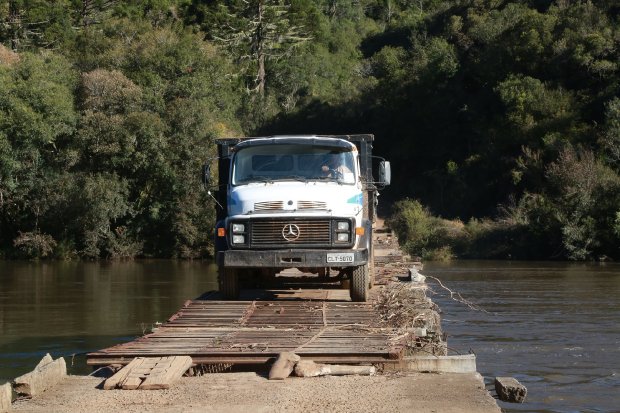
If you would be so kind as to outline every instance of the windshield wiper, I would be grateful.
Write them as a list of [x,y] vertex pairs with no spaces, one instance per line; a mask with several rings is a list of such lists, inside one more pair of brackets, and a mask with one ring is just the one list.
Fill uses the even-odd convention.
[[294,180],[304,182],[308,182],[308,178],[298,175],[288,175],[284,176],[278,177],[278,180]]
[[335,182],[342,183],[342,180],[336,177],[328,176],[319,176],[311,178],[314,179],[325,181],[331,181]]
[[257,182],[258,183],[274,183],[273,178],[265,176],[259,176],[249,175],[242,180],[238,180],[238,183],[242,183],[244,184]]

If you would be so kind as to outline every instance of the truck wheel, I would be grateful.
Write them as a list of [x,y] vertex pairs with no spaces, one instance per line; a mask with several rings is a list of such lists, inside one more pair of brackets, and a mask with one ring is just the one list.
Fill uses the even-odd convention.
[[227,268],[223,268],[219,267],[218,272],[219,284],[220,292],[224,299],[229,300],[234,300],[238,299],[239,295],[239,275],[237,269]]
[[351,300],[355,302],[362,302],[367,301],[368,297],[369,287],[369,273],[368,264],[367,264],[353,268],[352,275],[351,274],[350,292]]

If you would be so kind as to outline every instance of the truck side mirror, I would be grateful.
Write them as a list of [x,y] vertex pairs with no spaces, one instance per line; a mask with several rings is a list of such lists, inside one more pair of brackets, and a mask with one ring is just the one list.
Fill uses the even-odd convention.
[[202,179],[204,187],[207,189],[211,186],[210,185],[212,178],[211,165],[212,164],[208,163],[203,165],[202,170]]
[[391,169],[390,162],[388,161],[381,161],[379,165],[379,184],[385,186],[386,186],[390,185],[391,179]]

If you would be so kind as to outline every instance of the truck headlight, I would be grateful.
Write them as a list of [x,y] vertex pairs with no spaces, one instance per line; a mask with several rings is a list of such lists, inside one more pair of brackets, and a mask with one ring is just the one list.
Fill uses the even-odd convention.
[[232,226],[232,232],[235,233],[244,233],[245,231],[245,225],[240,223],[233,223]]
[[347,233],[338,233],[337,236],[337,241],[340,242],[349,242],[349,234]]
[[232,239],[232,243],[235,244],[244,244],[245,242],[245,236],[243,235],[233,235]]
[[349,222],[347,221],[338,221],[337,224],[337,231],[348,231],[349,229]]

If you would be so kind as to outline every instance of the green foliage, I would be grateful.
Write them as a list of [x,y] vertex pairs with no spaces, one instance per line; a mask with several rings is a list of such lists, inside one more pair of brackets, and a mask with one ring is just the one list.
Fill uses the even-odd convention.
[[405,199],[396,203],[393,208],[393,213],[391,217],[387,222],[388,226],[396,233],[402,245],[406,246],[408,250],[423,249],[429,242],[435,229],[430,212],[426,209],[416,200]]
[[[615,2],[556,2],[428,0],[212,0],[143,0],[128,2],[113,0],[11,0],[0,3],[0,251],[2,256],[116,258],[143,256],[198,257],[208,255],[214,210],[212,202],[199,187],[199,166],[214,154],[214,137],[283,133],[375,133],[374,151],[392,161],[393,183],[381,196],[383,206],[395,201],[393,223],[411,253],[441,259],[448,257],[596,259],[602,255],[619,260],[620,162],[620,47],[620,20]],[[430,209],[451,220],[431,216]]]
[[612,170],[600,162],[590,150],[577,151],[569,147],[561,152],[557,161],[550,164],[547,170],[547,174],[551,188],[555,190],[556,205],[554,211],[562,228],[562,241],[568,258],[578,260],[593,258],[593,254],[600,245],[600,240],[605,239],[609,231],[608,218],[613,217],[617,210],[620,190],[620,177]]
[[251,0],[240,2],[219,2],[201,9],[207,14],[208,20],[203,22],[205,30],[210,38],[224,47],[236,60],[239,66],[241,75],[245,78],[246,87],[250,92],[258,92],[263,97],[268,79],[267,75],[268,71],[267,66],[272,61],[290,56],[295,48],[310,40],[309,35],[304,28],[302,14],[307,10],[297,7],[296,13],[292,13],[292,3],[284,0]]
[[562,122],[568,122],[575,116],[571,111],[574,106],[571,94],[561,90],[551,90],[539,80],[531,77],[510,75],[506,80],[498,84],[496,90],[507,109],[507,120],[519,129],[519,134],[527,137],[529,131],[535,128],[543,129],[535,132],[538,138],[560,123],[563,128]]
[[25,233],[19,233],[18,237],[13,242],[14,247],[26,258],[33,258],[37,259],[46,257],[51,254],[56,244],[55,240],[50,235],[37,232],[29,232]]
[[457,222],[450,222],[434,216],[416,200],[406,199],[394,203],[392,214],[386,223],[398,236],[401,246],[411,255],[420,256],[424,259],[428,260],[449,261],[453,255],[452,247],[458,244],[462,225]]
[[620,98],[616,97],[605,104],[605,122],[604,131],[602,137],[602,144],[605,150],[605,154],[608,160],[608,163],[615,167],[616,171],[620,171]]
[[71,30],[72,24],[71,14],[73,10],[70,0],[49,1],[45,0],[5,0],[0,5],[0,39],[8,45],[14,51],[34,50],[39,47],[56,48],[64,46],[71,42],[75,33]]
[[[128,258],[137,255],[196,257],[208,255],[213,215],[210,201],[200,187],[198,173],[203,162],[213,154],[212,138],[239,130],[240,121],[235,117],[243,95],[234,93],[238,83],[229,76],[231,63],[200,35],[161,20],[155,29],[150,25],[153,14],[145,12],[145,17],[128,9],[122,12],[118,8],[107,14],[97,13],[105,20],[86,24],[74,33],[77,46],[62,51],[68,59],[55,52],[12,55],[4,50],[2,55],[11,58],[0,62],[0,93],[0,245],[5,249],[17,248],[14,241],[20,233],[46,233],[55,244],[54,255],[64,259],[77,255],[87,258]],[[73,60],[81,72],[74,73],[66,59]],[[28,245],[21,241],[19,247],[23,250]]]
[[[8,65],[0,65],[0,82],[3,86],[0,90],[0,213],[3,224],[0,230],[0,244],[15,246],[27,256],[42,257],[49,254],[49,249],[44,246],[54,244],[54,240],[47,237],[54,235],[39,230],[40,219],[51,209],[46,201],[55,196],[45,184],[46,180],[63,170],[67,154],[63,149],[63,143],[75,131],[77,118],[73,103],[73,93],[75,76],[68,63],[62,58],[48,52],[38,54],[21,54],[18,60]],[[19,233],[29,235],[21,238]]]
[[613,230],[616,236],[620,237],[620,211],[617,211],[615,217]]

